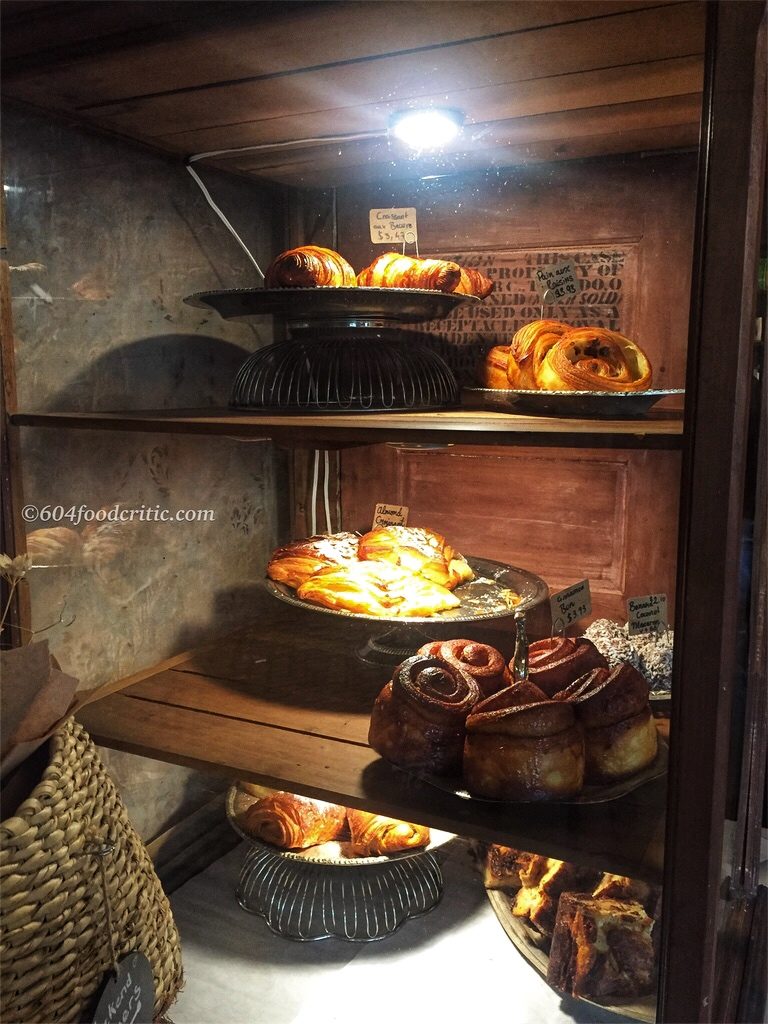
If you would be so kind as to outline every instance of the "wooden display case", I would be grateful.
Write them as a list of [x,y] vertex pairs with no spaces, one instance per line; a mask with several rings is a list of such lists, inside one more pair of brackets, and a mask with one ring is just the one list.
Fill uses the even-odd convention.
[[[750,396],[762,184],[765,179],[765,5],[604,3],[554,4],[544,21],[540,5],[456,4],[462,15],[436,42],[428,4],[414,5],[415,46],[434,47],[433,87],[498,107],[512,77],[519,87],[491,145],[452,156],[449,183],[429,184],[429,165],[416,162],[407,185],[390,173],[386,146],[363,138],[339,168],[333,144],[294,157],[242,154],[231,167],[293,188],[288,242],[331,242],[361,266],[365,247],[359,228],[367,207],[401,205],[414,193],[435,203],[425,219],[431,250],[515,263],[534,253],[571,253],[604,245],[625,252],[627,302],[621,321],[642,326],[663,387],[686,386],[685,410],[671,408],[639,420],[579,420],[471,411],[358,415],[265,415],[216,409],[65,413],[17,410],[7,389],[11,456],[19,429],[142,431],[268,439],[297,450],[294,524],[306,523],[301,479],[304,449],[335,449],[342,526],[358,527],[375,499],[409,503],[466,551],[528,565],[556,585],[567,582],[570,565],[551,529],[543,531],[533,563],[524,545],[544,513],[553,517],[559,485],[574,501],[556,525],[595,584],[595,612],[619,618],[628,595],[665,589],[674,596],[676,640],[668,779],[650,783],[609,804],[501,809],[442,794],[382,763],[367,746],[367,711],[382,682],[380,671],[360,666],[352,650],[365,631],[266,602],[255,625],[111,684],[80,715],[95,740],[106,746],[315,795],[665,883],[659,1021],[735,1021],[755,883],[755,836],[759,832],[765,672],[764,573],[758,572],[765,542],[765,406]],[[8,95],[146,142],[151,118],[153,144],[178,153],[258,143],[270,126],[241,116],[250,101],[275,102],[279,132],[346,130],[375,105],[376,88],[369,83],[362,103],[311,118],[275,71],[230,82],[214,80],[215,47],[202,53],[195,86],[177,86],[171,70],[152,92],[131,92],[142,70],[158,74],[152,47],[163,34],[162,15],[141,4],[115,24],[113,5],[102,5],[98,33],[122,33],[116,50],[84,36],[61,44],[73,63],[60,63],[54,47],[34,70],[11,58]],[[753,494],[756,551],[742,763],[735,766],[738,793],[728,901],[720,905],[727,785],[733,696],[739,686],[738,588],[742,514]],[[387,71],[409,72],[406,57],[387,51],[390,29],[372,4],[340,42],[332,4],[304,12],[329,65],[305,71],[328,88],[334,60],[344,65],[338,83],[355,92],[366,34],[378,27]],[[219,43],[241,48],[254,30],[265,44],[254,5],[244,4],[221,26],[203,3],[197,15]],[[721,915],[736,907],[743,916],[737,951],[718,947]],[[760,474],[749,477],[750,409],[761,408]],[[544,164],[489,181],[482,169],[518,160]],[[462,214],[466,195],[479,193],[490,214],[479,223]],[[558,76],[534,76],[540,53],[558,53]],[[267,29],[281,60],[293,59],[278,21]],[[545,181],[552,161],[602,157],[604,162],[561,165],[556,186]],[[182,34],[165,42],[165,58],[188,59]],[[481,63],[457,79],[455,46]],[[612,165],[612,153],[665,151]],[[515,201],[518,219],[514,240],[503,215]],[[7,370],[13,349],[6,329],[3,356]],[[731,986],[718,985],[724,966],[730,967]],[[102,94],[89,96],[101,70]],[[600,100],[609,86],[615,103]]]

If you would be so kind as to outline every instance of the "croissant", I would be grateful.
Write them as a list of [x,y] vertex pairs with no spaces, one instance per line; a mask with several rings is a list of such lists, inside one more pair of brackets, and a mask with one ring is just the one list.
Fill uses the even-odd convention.
[[359,535],[347,532],[333,535],[318,535],[275,549],[267,566],[267,575],[277,582],[282,582],[295,589],[308,580],[314,573],[323,568],[356,560]]
[[491,646],[465,639],[432,642],[423,646],[417,653],[438,657],[452,665],[462,669],[474,679],[480,692],[481,699],[487,697],[501,689],[510,686],[512,678],[501,653]]
[[478,380],[481,386],[485,388],[499,390],[510,389],[512,386],[507,375],[510,346],[495,346],[487,352],[484,360],[479,366]]
[[591,641],[583,637],[576,639],[564,636],[543,639],[530,644],[528,652],[529,680],[548,696],[551,697],[577,679],[594,668],[608,668],[608,662]]
[[568,330],[556,344],[549,347],[536,369],[537,386],[546,390],[635,392],[648,389],[652,381],[652,369],[649,360],[637,345],[619,333],[598,327],[588,327]]
[[406,660],[395,669],[392,680],[386,684],[377,698],[371,716],[368,741],[371,747],[388,760],[405,768],[433,771],[437,774],[456,774],[460,772],[464,744],[466,719],[479,697],[478,685],[467,673],[436,657],[417,655]]
[[266,270],[264,284],[266,288],[299,288],[327,286],[338,287],[356,286],[357,281],[354,269],[342,256],[332,250],[316,246],[304,246],[288,250],[277,256]]
[[381,815],[348,808],[347,817],[353,855],[364,857],[382,856],[399,852],[404,850],[426,846],[430,840],[430,831],[427,827],[394,819]]
[[378,616],[430,616],[459,606],[461,601],[446,588],[391,564],[376,562],[357,562],[320,569],[299,586],[296,593],[300,599],[331,608]]
[[542,388],[539,378],[540,367],[550,349],[557,344],[562,336],[569,330],[568,326],[556,320],[542,319],[530,323],[519,329],[514,335],[510,344],[506,371],[507,381],[506,387],[514,389],[538,389]]
[[585,780],[590,783],[608,783],[629,777],[651,764],[657,756],[658,736],[648,701],[649,689],[647,680],[628,663],[622,663],[613,669],[595,668],[555,695],[555,701],[571,703],[584,730],[586,769]]
[[346,811],[344,807],[285,792],[277,792],[254,802],[243,815],[242,823],[245,830],[257,838],[284,849],[303,849],[339,838],[344,830],[346,822]]
[[358,557],[362,560],[381,561],[391,563],[449,589],[453,589],[460,583],[473,578],[473,572],[463,556],[454,550],[442,536],[426,528],[394,525],[375,529],[361,537],[358,546]]
[[448,293],[454,292],[461,279],[461,267],[452,261],[428,258],[424,259],[414,258],[401,254],[390,252],[381,255],[371,264],[357,275],[357,285],[380,288],[385,287],[436,290]]
[[462,268],[459,284],[455,287],[454,292],[461,294],[472,295],[482,299],[486,298],[495,288],[495,283],[479,271],[475,269]]
[[[463,768],[464,782],[470,794],[491,799],[525,801],[562,799],[576,795],[582,788],[584,776],[584,742],[575,714],[562,714],[559,709],[570,706],[564,702],[545,701],[537,703],[486,711],[481,702],[467,718]],[[493,702],[504,695],[504,690],[487,699]]]

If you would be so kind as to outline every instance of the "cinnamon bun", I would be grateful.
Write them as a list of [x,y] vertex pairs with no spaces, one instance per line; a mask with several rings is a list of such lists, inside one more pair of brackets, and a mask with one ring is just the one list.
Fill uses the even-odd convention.
[[460,774],[462,762],[467,717],[479,698],[479,690],[473,678],[461,669],[439,658],[417,654],[395,668],[392,680],[387,683],[377,698],[371,716],[368,741],[371,747],[388,760],[401,767],[432,772],[442,775]]

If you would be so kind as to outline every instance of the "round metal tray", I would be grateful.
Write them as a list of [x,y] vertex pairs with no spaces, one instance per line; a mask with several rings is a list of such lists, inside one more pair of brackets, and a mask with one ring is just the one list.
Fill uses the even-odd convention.
[[[476,578],[461,585],[454,592],[461,602],[461,606],[430,616],[377,616],[324,607],[298,598],[294,590],[286,585],[267,579],[266,586],[269,593],[293,606],[331,615],[378,622],[413,623],[468,623],[513,616],[516,610],[526,611],[547,600],[549,592],[547,584],[542,579],[531,572],[489,559],[465,556]],[[519,604],[513,604],[508,594],[512,590],[523,598]]]
[[520,804],[555,805],[581,805],[603,803],[618,799],[647,783],[664,776],[668,768],[668,743],[659,735],[658,750],[655,760],[645,768],[625,779],[615,782],[602,785],[585,785],[579,794],[569,798],[553,800],[517,801],[493,799],[473,795],[465,788],[462,780],[409,770],[390,762],[400,770],[438,789],[470,802],[511,806]]
[[543,390],[509,390],[465,387],[462,392],[462,401],[465,406],[488,408],[515,413],[564,417],[601,418],[637,418],[643,416],[660,400],[667,397],[684,395],[684,389],[652,390],[640,392],[549,391]]
[[252,289],[233,289],[201,292],[185,297],[184,302],[192,306],[213,310],[226,319],[278,314],[291,322],[337,319],[353,327],[360,319],[386,323],[416,323],[445,318],[459,306],[465,303],[479,303],[478,297],[430,290],[362,287],[320,287],[316,288]]

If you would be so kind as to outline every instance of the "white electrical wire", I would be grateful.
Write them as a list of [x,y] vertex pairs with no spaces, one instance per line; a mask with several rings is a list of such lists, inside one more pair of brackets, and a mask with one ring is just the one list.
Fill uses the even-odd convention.
[[330,508],[329,495],[330,467],[328,450],[324,450],[324,501],[326,525],[326,531],[329,535],[333,533]]
[[388,134],[387,130],[374,130],[374,131],[328,136],[319,136],[257,144],[234,148],[203,152],[191,155],[186,160],[186,168],[201,190],[206,200],[249,258],[263,280],[264,274],[255,258],[226,216],[213,199],[209,191],[191,164],[203,159],[237,154],[252,151],[288,148],[302,145],[357,141],[384,137]]
[[319,460],[320,452],[317,448],[314,452],[314,460],[311,503],[311,536],[317,535],[317,514],[316,510],[319,470]]

